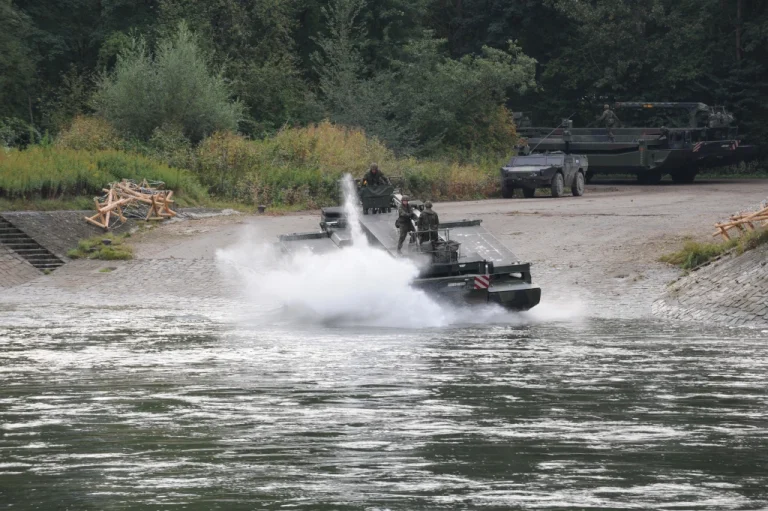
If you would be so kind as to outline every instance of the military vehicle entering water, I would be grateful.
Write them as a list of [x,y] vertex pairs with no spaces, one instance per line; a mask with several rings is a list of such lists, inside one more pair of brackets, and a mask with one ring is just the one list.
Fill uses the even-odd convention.
[[[353,245],[353,231],[351,222],[358,222],[369,244],[374,247],[386,251],[394,257],[405,257],[411,259],[421,271],[413,285],[447,301],[473,304],[494,303],[512,310],[528,310],[540,302],[541,288],[532,283],[530,263],[521,261],[502,243],[481,225],[482,220],[463,220],[439,223],[438,240],[435,244],[429,241],[422,243],[424,233],[418,231],[418,218],[424,210],[423,202],[411,200],[413,231],[400,256],[397,252],[399,232],[395,225],[398,214],[395,209],[401,205],[402,194],[392,192],[384,199],[371,197],[372,190],[361,192],[362,202],[355,207],[355,218],[350,218],[344,207],[328,207],[321,210],[320,232],[279,235],[279,246],[287,253],[304,250],[320,254]],[[357,211],[362,213],[367,210],[368,214],[357,215]],[[375,202],[380,207],[372,207]]]
[[588,171],[588,160],[586,156],[582,155],[565,154],[561,152],[539,153],[513,157],[501,170],[501,190],[503,198],[511,198],[517,188],[522,189],[525,198],[533,198],[537,188],[550,188],[552,197],[560,197],[564,195],[566,188],[570,188],[573,196],[582,196],[585,189],[586,172]]
[[635,173],[641,182],[657,183],[668,173],[676,183],[692,183],[700,169],[731,164],[757,157],[757,147],[741,143],[737,127],[732,126],[733,116],[722,107],[710,107],[702,103],[638,102],[619,102],[614,105],[619,124],[611,127],[596,127],[574,128],[567,122],[556,128],[537,127],[519,128],[520,134],[526,138],[528,145],[540,152],[559,151],[589,156],[590,169],[586,175],[588,182],[594,174],[618,174]]

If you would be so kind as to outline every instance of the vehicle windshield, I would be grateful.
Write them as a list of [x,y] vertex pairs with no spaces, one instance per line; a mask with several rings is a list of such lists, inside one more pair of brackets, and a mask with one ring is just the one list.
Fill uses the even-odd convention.
[[543,156],[524,156],[522,157],[515,157],[510,161],[509,166],[543,166],[547,165],[547,160],[550,159]]

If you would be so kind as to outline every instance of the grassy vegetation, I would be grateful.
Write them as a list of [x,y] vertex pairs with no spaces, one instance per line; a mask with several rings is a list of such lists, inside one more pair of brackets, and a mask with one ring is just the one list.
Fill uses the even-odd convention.
[[119,138],[109,124],[96,118],[80,117],[51,144],[0,151],[0,210],[92,209],[92,196],[98,195],[109,182],[125,178],[166,182],[167,187],[175,190],[178,206],[200,205],[249,211],[259,204],[267,205],[270,212],[291,211],[335,204],[339,201],[339,180],[345,172],[360,178],[373,161],[407,193],[429,200],[454,200],[482,198],[499,194],[498,170],[504,158],[489,157],[463,162],[398,157],[377,139],[368,137],[360,130],[346,128],[326,122],[302,128],[283,129],[274,136],[261,140],[253,140],[228,132],[216,133],[195,146],[169,132],[159,132],[148,143],[128,142]]
[[660,259],[660,261],[680,267],[683,269],[693,269],[714,259],[732,250],[739,254],[757,247],[768,242],[768,230],[763,229],[748,233],[732,240],[712,243],[703,243],[690,240],[685,241],[682,249],[676,252],[664,255]]
[[699,173],[698,178],[768,178],[768,161],[762,159],[746,162],[741,162],[732,165],[708,169],[704,169]]
[[371,162],[377,162],[384,173],[398,183],[409,193],[434,200],[469,199],[498,194],[498,169],[503,160],[490,158],[472,163],[460,163],[397,157],[380,142],[367,136],[360,130],[348,129],[325,122],[310,127],[283,130],[274,137],[257,141],[248,140],[243,137],[228,133],[220,133],[208,138],[194,151],[192,168],[214,195],[233,198],[248,204],[264,204],[272,206],[314,207],[337,203],[339,194],[338,181],[345,172],[360,178]]
[[[116,235],[111,233],[103,236],[96,236],[80,241],[77,248],[70,250],[67,255],[73,259],[121,260],[128,260],[133,258],[133,250],[131,246],[125,244],[125,239],[130,236],[128,234]],[[103,240],[109,240],[109,244],[105,244]]]
[[88,197],[75,197],[77,198],[66,199],[62,198],[58,199],[23,199],[25,198],[10,199],[0,198],[0,211],[50,211],[73,210],[86,210],[93,209],[94,202],[92,198]]
[[179,204],[195,204],[207,195],[193,175],[186,171],[172,168],[156,160],[140,155],[118,150],[78,150],[59,147],[34,146],[25,150],[0,150],[0,199],[47,200],[63,199],[70,200],[80,197],[91,197],[102,194],[102,190],[109,182],[125,179],[145,179],[165,182],[167,187],[175,190]]

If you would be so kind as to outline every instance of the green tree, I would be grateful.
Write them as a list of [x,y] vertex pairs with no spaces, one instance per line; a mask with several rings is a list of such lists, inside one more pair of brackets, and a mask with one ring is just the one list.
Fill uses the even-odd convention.
[[0,0],[0,116],[21,117],[31,122],[31,115],[32,89],[35,84],[35,68],[37,56],[29,44],[28,35],[31,29],[30,20],[8,0]]
[[392,74],[383,72],[371,78],[366,78],[365,65],[360,51],[365,37],[365,30],[359,16],[365,6],[365,0],[335,0],[322,10],[327,22],[327,36],[318,37],[316,42],[320,50],[313,55],[315,71],[319,77],[319,91],[332,120],[341,124],[362,128],[369,134],[377,137],[397,151],[405,152],[411,149],[416,135],[394,117],[396,98],[391,89]]
[[231,81],[233,91],[241,100],[245,108],[246,117],[240,125],[241,131],[253,135],[260,136],[274,131],[286,123],[300,123],[317,120],[317,109],[312,95],[299,67],[293,35],[298,26],[297,15],[299,0],[257,0],[246,2],[235,0],[162,0],[159,31],[176,26],[180,20],[186,20],[216,54],[227,57],[226,77]]
[[516,135],[511,117],[504,107],[510,90],[521,94],[535,87],[535,60],[527,56],[512,42],[505,51],[483,46],[480,56],[467,55],[459,59],[451,59],[443,49],[446,41],[426,38],[410,44],[406,50],[406,59],[394,63],[394,73],[388,86],[396,93],[396,116],[418,135],[418,143],[428,151],[442,145],[468,151],[508,151]]
[[151,137],[154,130],[165,125],[178,126],[189,139],[196,142],[215,131],[235,129],[242,116],[242,107],[239,102],[231,100],[231,91],[221,73],[211,71],[211,57],[201,50],[194,35],[184,24],[180,24],[175,33],[161,40],[153,57],[142,39],[134,39],[130,47],[119,55],[113,72],[101,76],[94,99],[95,110],[126,135],[146,140]]
[[406,46],[402,51],[403,57],[390,62],[390,70],[383,70],[368,78],[361,50],[366,32],[359,18],[365,4],[364,0],[335,0],[324,12],[328,22],[327,37],[319,37],[317,43],[322,50],[315,55],[316,71],[320,77],[319,89],[333,121],[365,129],[368,133],[376,136],[398,151],[434,152],[441,145],[462,150],[509,150],[515,135],[512,120],[504,106],[510,90],[524,91],[534,86],[535,62],[512,43],[506,51],[483,47],[481,55],[451,59],[443,49],[445,41],[432,39],[430,33]]

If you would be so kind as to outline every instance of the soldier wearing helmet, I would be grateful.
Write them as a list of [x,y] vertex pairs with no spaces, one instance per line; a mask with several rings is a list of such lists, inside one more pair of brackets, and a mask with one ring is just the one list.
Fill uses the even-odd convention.
[[433,211],[431,201],[427,201],[425,204],[425,209],[421,214],[418,221],[418,225],[421,243],[430,242],[432,251],[435,250],[439,239],[438,232],[439,222],[439,218],[437,213]]
[[611,110],[609,105],[605,103],[603,114],[597,118],[597,124],[603,123],[609,130],[619,124],[619,120],[615,113]]
[[362,184],[365,186],[374,187],[385,184],[388,184],[388,180],[381,172],[378,167],[377,163],[372,163],[370,166],[368,171],[363,178]]
[[401,204],[398,208],[398,217],[396,221],[396,226],[399,230],[399,238],[397,248],[398,255],[400,253],[404,242],[409,233],[415,230],[412,221],[415,215],[409,203],[409,196],[403,195],[401,198]]

